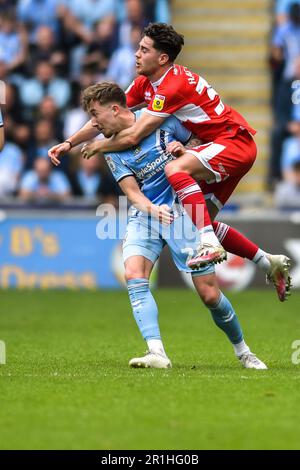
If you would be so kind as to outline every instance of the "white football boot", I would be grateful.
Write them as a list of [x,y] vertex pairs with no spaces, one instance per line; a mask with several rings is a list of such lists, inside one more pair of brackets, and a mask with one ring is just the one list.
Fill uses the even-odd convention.
[[207,243],[203,243],[203,245],[200,245],[197,251],[196,255],[187,261],[187,265],[190,269],[195,270],[206,266],[211,263],[215,264],[223,262],[227,259],[227,254],[224,248],[220,245],[212,245]]
[[145,355],[146,356],[134,358],[129,361],[129,366],[135,368],[158,368],[162,369],[167,368],[171,368],[172,366],[171,362],[168,358],[168,357],[155,351],[147,351]]
[[281,302],[285,301],[290,294],[291,282],[291,277],[289,271],[290,264],[290,260],[287,256],[283,255],[278,255],[266,254],[267,259],[270,261],[271,266],[270,270],[267,274],[266,279],[267,279],[267,283],[272,282],[277,292],[279,299]]
[[247,352],[238,357],[239,360],[244,368],[249,369],[265,370],[268,369],[266,365],[259,359],[258,359],[256,355],[250,352]]

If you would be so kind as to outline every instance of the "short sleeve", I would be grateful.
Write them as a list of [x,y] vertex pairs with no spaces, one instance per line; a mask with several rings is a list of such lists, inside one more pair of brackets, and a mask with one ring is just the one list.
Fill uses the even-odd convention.
[[104,154],[105,159],[108,166],[113,176],[117,182],[121,181],[124,177],[129,176],[134,176],[134,174],[123,162],[119,155],[115,153],[111,154]]
[[187,143],[190,138],[192,134],[192,132],[183,126],[181,122],[175,117],[171,115],[164,123],[161,127],[163,129],[168,131],[174,138],[174,139],[179,141],[184,144]]
[[140,85],[141,85],[139,79],[135,79],[129,86],[126,90],[125,92],[126,96],[126,101],[127,105],[130,109],[145,103],[143,91]]
[[3,127],[3,119],[1,109],[0,110],[0,127]]

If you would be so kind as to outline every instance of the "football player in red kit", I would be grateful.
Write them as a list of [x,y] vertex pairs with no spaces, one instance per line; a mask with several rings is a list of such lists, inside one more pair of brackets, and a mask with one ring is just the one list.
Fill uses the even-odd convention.
[[[201,233],[201,245],[195,255],[189,262],[189,267],[196,269],[211,262],[216,263],[226,259],[226,250],[254,261],[263,268],[276,287],[280,300],[284,300],[290,289],[289,260],[285,255],[270,255],[232,228],[219,222],[212,222],[218,212],[226,202],[243,176],[249,171],[255,160],[257,151],[253,136],[256,132],[239,113],[223,103],[218,94],[203,78],[185,67],[173,64],[184,43],[183,36],[177,33],[172,26],[161,23],[154,23],[145,28],[136,56],[136,68],[138,76],[129,87],[126,93],[128,107],[147,106],[143,116],[131,127],[120,132],[111,138],[97,141],[84,147],[83,155],[88,158],[100,152],[106,153],[123,150],[136,145],[157,128],[171,114],[175,115],[195,136],[199,140],[198,145],[191,149],[186,149],[178,142],[172,142],[168,149],[176,158],[166,166],[165,172],[180,201]],[[95,136],[95,131],[90,122],[65,142],[50,149],[49,155],[54,164],[59,164],[59,155],[74,146]]]

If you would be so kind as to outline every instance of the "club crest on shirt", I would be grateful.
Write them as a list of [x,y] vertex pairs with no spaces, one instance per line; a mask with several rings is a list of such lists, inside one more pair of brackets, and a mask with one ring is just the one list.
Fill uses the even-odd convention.
[[159,95],[155,95],[152,105],[152,109],[156,111],[161,111],[163,109],[165,100],[165,96]]
[[132,146],[133,153],[134,151],[134,156],[136,156],[140,153],[142,149],[141,150],[141,146],[137,145],[133,147]]

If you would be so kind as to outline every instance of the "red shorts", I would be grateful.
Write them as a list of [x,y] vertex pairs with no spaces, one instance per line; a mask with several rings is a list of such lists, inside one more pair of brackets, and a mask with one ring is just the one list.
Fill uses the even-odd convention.
[[251,168],[255,160],[257,153],[257,148],[252,136],[246,130],[242,130],[232,137],[223,136],[210,143],[201,145],[192,149],[188,149],[187,152],[191,153],[199,159],[203,165],[214,173],[213,179],[209,181],[201,181],[200,184],[202,191],[206,199],[210,199],[220,210],[229,198],[241,179]]

